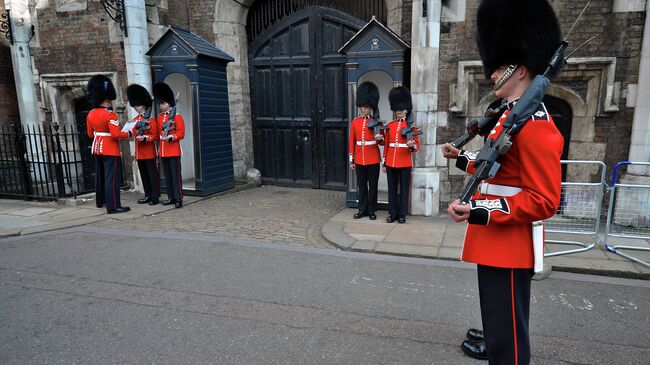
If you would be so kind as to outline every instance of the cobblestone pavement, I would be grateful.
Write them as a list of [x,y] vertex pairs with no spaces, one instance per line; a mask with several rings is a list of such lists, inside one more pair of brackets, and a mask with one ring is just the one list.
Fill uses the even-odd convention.
[[158,214],[129,221],[111,220],[93,224],[97,227],[134,229],[143,231],[188,232],[211,235],[219,235],[266,242],[278,242],[315,247],[333,247],[321,236],[321,227],[330,218],[345,207],[345,192],[336,191],[268,186],[263,186],[210,198],[185,206],[181,209],[174,209]]

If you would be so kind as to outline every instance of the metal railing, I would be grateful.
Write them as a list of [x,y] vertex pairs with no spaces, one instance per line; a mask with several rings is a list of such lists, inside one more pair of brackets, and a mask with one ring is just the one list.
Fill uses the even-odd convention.
[[[558,239],[546,239],[546,243],[579,246],[579,248],[550,252],[546,252],[544,256],[549,257],[581,252],[589,250],[597,245],[605,186],[605,177],[606,167],[604,163],[599,161],[574,161],[562,160],[561,162],[568,172],[574,173],[580,169],[579,176],[590,175],[599,177],[581,179],[590,181],[562,181],[561,205],[555,215],[549,219],[544,221],[545,233],[558,234],[571,237],[580,236],[586,237],[586,240]],[[592,175],[591,171],[598,171]]]
[[[645,166],[650,166],[650,162],[632,162],[626,161],[617,163],[613,173],[604,245],[610,251],[649,268],[650,262],[625,251],[641,251],[650,252],[650,246],[648,242],[650,238],[650,185],[623,183],[617,182],[619,168],[632,165]],[[617,238],[617,241],[628,244],[610,244],[611,238]]]
[[84,131],[75,131],[73,126],[53,124],[41,125],[27,125],[14,124],[0,128],[0,196],[13,198],[38,199],[54,199],[62,197],[74,196],[94,190],[94,160],[90,154],[89,147],[91,142]]

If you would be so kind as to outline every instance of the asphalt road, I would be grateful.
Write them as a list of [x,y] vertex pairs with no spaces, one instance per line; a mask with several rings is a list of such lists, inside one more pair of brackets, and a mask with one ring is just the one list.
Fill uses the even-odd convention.
[[[458,348],[467,328],[480,324],[474,266],[454,262],[365,254],[278,244],[267,244],[213,236],[89,228],[80,228],[0,240],[0,364],[365,364],[488,364],[467,358]],[[532,284],[531,333],[534,364],[648,364],[650,345],[647,334],[650,327],[650,282],[571,274],[553,273],[549,278]]]

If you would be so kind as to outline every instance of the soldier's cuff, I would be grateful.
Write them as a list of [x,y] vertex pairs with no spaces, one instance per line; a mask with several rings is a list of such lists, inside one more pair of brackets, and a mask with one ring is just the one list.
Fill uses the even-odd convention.
[[509,207],[506,198],[501,198],[490,200],[485,199],[479,200],[470,200],[470,212],[468,220],[468,224],[489,225],[491,212],[499,211],[505,214],[510,214]]
[[474,160],[475,157],[470,155],[467,151],[463,150],[461,150],[458,155],[456,161],[456,167],[461,170],[466,172],[470,162]]

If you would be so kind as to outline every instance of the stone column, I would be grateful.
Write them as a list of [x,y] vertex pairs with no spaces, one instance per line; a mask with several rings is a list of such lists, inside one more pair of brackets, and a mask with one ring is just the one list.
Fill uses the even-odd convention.
[[[149,49],[149,44],[146,13],[144,0],[125,0],[124,3],[128,37],[124,37],[124,46],[127,76],[128,84],[136,83],[141,85],[151,91],[152,84],[150,60],[146,53]],[[135,112],[133,108],[129,108],[129,116],[135,116]]]
[[[644,29],[641,57],[633,124],[631,138],[631,144],[629,152],[629,161],[638,162],[650,162],[650,19],[646,17]],[[646,184],[650,183],[650,167],[635,166],[628,168],[628,179],[633,175],[639,177],[643,177]],[[646,2],[646,15],[650,10],[650,2]]]
[[[34,79],[29,42],[32,35],[30,14],[25,4],[20,4],[22,2],[15,2],[7,1],[7,4],[11,10],[11,17],[13,37],[14,42],[11,48],[12,63],[21,122],[24,125],[33,125],[39,122],[38,104]],[[20,11],[23,7],[24,6],[24,11]]]
[[248,41],[246,31],[246,18],[248,7],[255,1],[251,0],[217,0],[215,7],[215,20],[213,27],[217,47],[223,50],[234,58],[235,62],[229,63],[227,67],[228,88],[234,163],[235,179],[245,179],[247,175],[247,170],[251,169],[254,163],[250,89],[249,82],[248,53]]
[[423,16],[422,0],[414,0],[412,5],[413,9],[411,57],[411,91],[413,99],[414,117],[416,125],[425,133],[419,136],[420,150],[416,155],[414,168],[412,174],[411,205],[411,214],[428,216],[437,215],[439,211],[440,174],[436,167],[436,137],[438,98],[440,25],[442,6],[441,0],[427,1],[427,15]]
[[[124,0],[124,9],[126,20],[127,37],[124,37],[124,47],[127,77],[127,84],[140,84],[151,92],[152,90],[152,84],[150,60],[146,53],[149,49],[149,42],[145,4],[144,0]],[[144,192],[144,190],[138,168],[137,161],[133,157],[132,164],[134,187],[136,191]],[[131,120],[136,116],[136,111],[127,102],[127,114]],[[130,150],[135,153],[134,141],[130,141]]]

